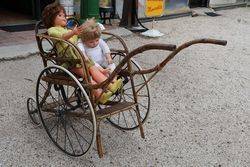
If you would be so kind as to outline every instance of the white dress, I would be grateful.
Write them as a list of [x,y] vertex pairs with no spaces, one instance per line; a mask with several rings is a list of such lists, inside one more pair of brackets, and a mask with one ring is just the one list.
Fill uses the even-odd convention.
[[105,54],[110,54],[110,50],[108,46],[104,40],[100,39],[99,38],[99,43],[96,47],[92,48],[88,47],[83,43],[82,43],[81,39],[79,39],[77,45],[82,52],[85,53],[86,53],[86,55],[94,61],[96,66],[100,66],[106,68],[110,68],[112,72],[115,68],[115,64],[108,64]]

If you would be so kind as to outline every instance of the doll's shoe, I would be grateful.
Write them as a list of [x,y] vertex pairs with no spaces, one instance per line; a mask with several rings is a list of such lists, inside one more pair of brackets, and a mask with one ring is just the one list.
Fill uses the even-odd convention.
[[114,93],[121,88],[122,84],[122,79],[119,79],[117,80],[113,83],[110,84],[108,88],[112,93]]
[[109,99],[112,95],[113,93],[110,91],[106,91],[108,92],[103,93],[100,98],[99,101],[101,104],[105,104]]
[[123,80],[121,79],[117,79],[118,85],[118,90],[120,90],[121,89],[123,84]]

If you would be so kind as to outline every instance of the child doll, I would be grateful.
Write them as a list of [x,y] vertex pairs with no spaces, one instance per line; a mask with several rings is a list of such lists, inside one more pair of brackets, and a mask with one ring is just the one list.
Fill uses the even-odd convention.
[[82,31],[80,35],[80,38],[77,45],[82,52],[85,53],[86,53],[87,56],[94,61],[96,66],[101,70],[103,70],[108,69],[110,73],[111,71],[112,73],[115,68],[116,67],[112,60],[110,53],[110,50],[108,46],[105,41],[100,38],[101,36],[101,30],[99,26],[96,22],[92,21],[93,22],[89,23],[89,26]]
[[[66,28],[67,21],[65,13],[65,9],[60,4],[56,3],[52,3],[52,4],[47,5],[43,11],[42,16],[43,22],[47,29],[48,29],[47,33],[51,36],[64,39],[76,44],[78,39],[78,35],[91,24],[92,24],[93,20],[89,20],[85,23],[80,26],[76,26],[71,30]],[[108,89],[107,91],[103,93],[102,89],[96,89],[94,92],[94,97],[99,98],[99,102],[103,104],[107,102],[108,100],[112,95],[114,93],[119,89],[121,85],[121,81],[115,81],[115,82],[108,85]],[[92,84],[100,83],[106,80],[107,78],[94,64],[92,60],[87,58],[85,55],[83,59],[87,60],[87,66],[89,71],[92,78],[91,83]],[[64,43],[61,42],[56,44],[56,48],[58,52],[58,56],[59,55],[63,54],[68,56],[68,58],[73,59],[78,59],[78,57],[74,50],[72,48],[68,49],[68,45]],[[81,64],[77,64],[73,67],[70,62],[66,62],[68,63],[63,63],[62,66],[63,66],[72,72],[81,77],[85,78],[84,70]],[[66,52],[68,53],[64,53],[66,48],[67,48]]]

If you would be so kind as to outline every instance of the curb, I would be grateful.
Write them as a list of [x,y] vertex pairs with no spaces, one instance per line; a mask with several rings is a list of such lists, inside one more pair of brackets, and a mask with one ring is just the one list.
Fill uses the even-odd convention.
[[27,58],[38,53],[38,50],[36,41],[31,41],[31,43],[15,45],[15,44],[8,46],[4,46],[0,47],[0,62],[7,61],[11,61],[23,59]]
[[[32,41],[32,43],[22,44],[16,45],[4,46],[0,47],[0,62],[11,61],[20,60],[28,58],[36,55],[39,54],[38,48],[37,47],[37,43],[36,41]],[[132,32],[124,28],[115,28],[117,29],[108,30],[106,31],[120,36],[124,38],[133,34]]]
[[0,62],[13,61],[26,59],[34,56],[40,53],[38,51],[33,53],[28,53],[24,55],[20,55],[13,57],[6,57],[0,58]]

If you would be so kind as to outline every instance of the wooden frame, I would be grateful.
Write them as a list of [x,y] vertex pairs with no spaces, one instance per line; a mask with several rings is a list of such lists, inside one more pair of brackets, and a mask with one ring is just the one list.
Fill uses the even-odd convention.
[[[178,47],[174,46],[176,45],[153,43],[144,45],[130,51],[122,38],[118,36],[111,33],[105,32],[103,34],[109,35],[118,40],[122,44],[123,49],[119,50],[113,49],[112,52],[116,54],[120,54],[123,55],[123,58],[109,77],[104,82],[94,85],[90,85],[90,75],[85,62],[84,57],[78,47],[70,42],[57,38],[48,36],[46,33],[39,33],[39,28],[43,24],[39,22],[36,27],[36,37],[38,46],[43,62],[45,68],[48,68],[50,61],[54,64],[59,66],[65,62],[69,62],[73,65],[77,64],[81,64],[85,71],[85,78],[83,78],[84,82],[81,82],[81,86],[89,93],[88,95],[95,114],[96,123],[96,140],[98,153],[100,157],[103,157],[104,151],[102,145],[100,129],[100,122],[104,119],[109,118],[113,115],[125,112],[130,109],[134,107],[134,111],[136,116],[138,125],[142,139],[145,137],[143,127],[142,128],[143,121],[141,120],[140,109],[138,102],[138,92],[145,87],[152,78],[176,55],[182,50],[192,45],[200,43],[204,43],[222,45],[226,45],[227,41],[212,39],[199,39],[190,41],[183,44]],[[101,88],[105,91],[107,87],[117,75],[121,75],[130,78],[129,80],[132,87],[132,92],[133,98],[132,102],[111,101],[106,104],[107,108],[102,108],[98,107],[97,99],[94,98],[93,91],[95,89]],[[132,69],[133,63],[132,58],[136,55],[149,50],[154,50],[163,50],[172,51],[164,60],[155,66],[151,68],[147,69]],[[55,73],[52,75],[47,75],[40,77],[43,81],[51,85],[68,85],[74,87],[78,87],[75,81],[60,74]],[[140,86],[136,91],[135,87],[135,82],[134,77],[137,75],[142,75],[152,73],[151,77],[146,80]],[[48,104],[42,109],[48,112],[57,112],[52,109],[57,105],[65,101],[60,102]],[[67,57],[67,50],[75,51],[73,52],[79,57],[73,61]],[[69,116],[83,117],[87,119],[91,115],[84,115],[74,112],[70,112],[64,116]],[[62,44],[66,46],[63,53],[58,53],[56,46],[58,44]],[[76,101],[77,97],[71,97],[65,100],[69,103]],[[50,89],[43,95],[46,100],[46,94],[50,94]],[[44,43],[50,46],[46,51]],[[126,65],[127,67],[126,69],[122,68]],[[128,130],[135,128],[128,128]],[[37,104],[38,107],[41,104]],[[59,67],[62,69],[64,67]]]

